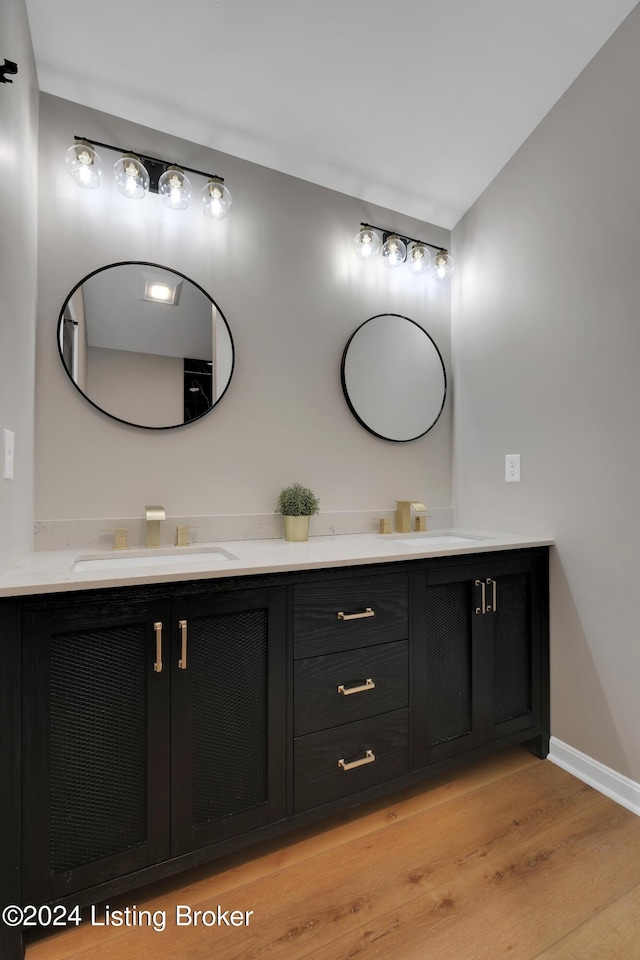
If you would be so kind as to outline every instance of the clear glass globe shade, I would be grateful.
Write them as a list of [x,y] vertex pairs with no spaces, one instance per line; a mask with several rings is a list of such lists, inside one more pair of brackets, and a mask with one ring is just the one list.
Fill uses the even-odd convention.
[[203,213],[208,217],[214,220],[219,221],[223,219],[228,215],[232,200],[230,192],[226,186],[220,181],[212,178],[205,186],[202,191]]
[[434,271],[438,280],[443,281],[447,280],[451,275],[453,267],[452,257],[445,251],[438,251],[434,259]]
[[65,159],[67,170],[76,184],[86,189],[95,189],[100,186],[103,172],[103,166],[99,156],[91,145],[85,142],[76,142],[67,150]]
[[124,196],[131,199],[142,199],[148,191],[150,182],[148,171],[139,159],[132,155],[125,155],[114,164],[114,173],[118,191]]
[[377,232],[369,228],[362,228],[355,238],[354,241],[356,255],[363,260],[368,261],[374,258],[380,249],[380,238]]
[[188,208],[192,192],[191,184],[188,178],[179,167],[171,166],[160,177],[158,183],[158,192],[162,198],[165,205],[172,209],[180,210]]
[[408,268],[411,273],[415,275],[420,275],[424,274],[428,271],[431,264],[431,254],[425,244],[418,243],[414,243],[409,252],[408,257]]
[[405,262],[407,253],[407,249],[403,240],[393,234],[385,242],[382,247],[382,256],[385,267],[394,268]]

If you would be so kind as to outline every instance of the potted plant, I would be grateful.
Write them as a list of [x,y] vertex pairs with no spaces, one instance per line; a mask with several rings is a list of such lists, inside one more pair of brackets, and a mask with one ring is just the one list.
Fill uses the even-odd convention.
[[289,541],[304,541],[308,539],[309,531],[309,516],[318,513],[320,500],[310,489],[295,482],[293,485],[283,488],[279,495],[275,512],[284,515],[285,539]]

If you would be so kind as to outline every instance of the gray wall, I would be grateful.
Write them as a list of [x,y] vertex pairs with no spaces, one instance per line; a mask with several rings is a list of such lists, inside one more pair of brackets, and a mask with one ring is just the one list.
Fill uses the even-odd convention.
[[[459,263],[453,301],[453,344],[456,384],[454,468],[456,517],[465,525],[554,535],[558,541],[552,564],[552,732],[558,739],[640,782],[640,738],[638,734],[638,681],[640,674],[638,587],[640,536],[640,101],[640,10],[638,6],[454,230],[454,249]],[[522,483],[504,484],[504,454],[522,454]]]
[[2,40],[1,56],[17,63],[19,70],[12,83],[0,85],[0,442],[3,427],[15,433],[15,476],[14,481],[2,480],[2,449],[0,444],[0,571],[6,569],[32,548],[33,494],[34,376],[36,277],[37,151],[38,88],[24,0],[4,0],[0,6],[0,36]]
[[[403,270],[393,274],[377,264],[370,270],[353,256],[353,240],[362,219],[448,246],[448,232],[244,161],[45,95],[41,99],[40,166],[42,188],[39,215],[39,301],[36,409],[36,515],[38,519],[139,516],[145,503],[162,503],[171,515],[271,513],[281,486],[297,480],[316,489],[323,510],[391,509],[396,498],[417,498],[431,506],[451,506],[451,398],[434,430],[416,442],[392,444],[366,433],[349,412],[340,386],[340,362],[345,343],[358,324],[381,311],[408,315],[429,330],[450,367],[450,292],[448,284],[422,283]],[[55,338],[58,313],[69,290],[88,272],[107,263],[128,259],[146,260],[172,267],[192,278],[212,295],[227,318],[235,341],[237,366],[228,392],[210,415],[188,427],[168,432],[141,431],[109,420],[84,402],[70,384],[59,361]],[[183,213],[167,210],[155,195],[136,202],[121,197],[111,185],[110,168],[117,156],[101,150],[109,181],[96,191],[79,190],[65,172],[64,155],[75,134],[128,147],[225,177],[234,198],[229,218],[218,224],[205,219],[196,203]],[[194,177],[194,193],[205,182]]]

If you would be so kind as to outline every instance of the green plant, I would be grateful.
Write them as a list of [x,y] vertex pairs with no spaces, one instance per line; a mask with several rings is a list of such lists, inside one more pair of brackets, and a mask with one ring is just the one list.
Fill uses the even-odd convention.
[[319,512],[319,498],[308,488],[304,487],[298,483],[294,483],[293,485],[283,488],[279,495],[275,512],[287,516],[310,516]]

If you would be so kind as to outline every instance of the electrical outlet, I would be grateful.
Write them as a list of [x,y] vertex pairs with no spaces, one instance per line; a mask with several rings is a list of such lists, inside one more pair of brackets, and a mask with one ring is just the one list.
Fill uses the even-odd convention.
[[13,432],[5,428],[3,432],[4,464],[3,477],[7,480],[13,480],[14,476],[14,442],[15,438]]
[[520,482],[521,477],[520,472],[520,454],[507,454],[505,457],[505,482]]

